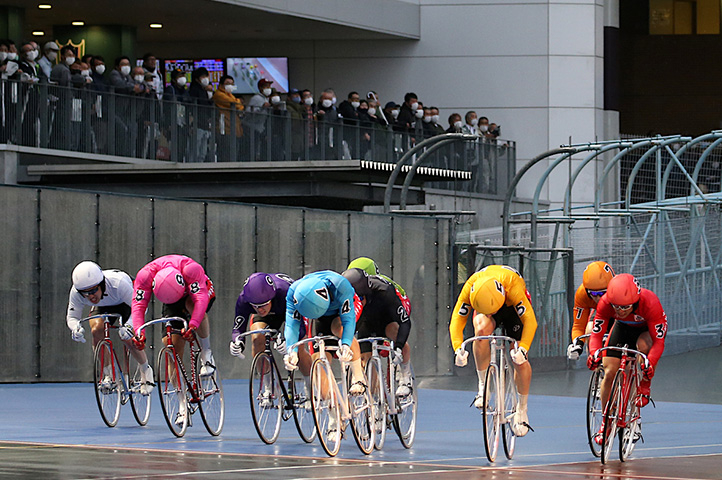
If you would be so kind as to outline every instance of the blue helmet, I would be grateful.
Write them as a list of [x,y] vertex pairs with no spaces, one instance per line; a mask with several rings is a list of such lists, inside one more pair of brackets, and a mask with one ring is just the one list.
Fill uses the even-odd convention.
[[295,285],[293,296],[293,301],[299,314],[309,319],[316,319],[325,315],[329,308],[330,304],[330,294],[324,280],[316,277],[306,277],[298,281]]
[[275,283],[272,277],[268,274],[260,272],[251,275],[247,278],[243,288],[243,292],[244,299],[253,305],[262,305],[274,299],[276,291]]

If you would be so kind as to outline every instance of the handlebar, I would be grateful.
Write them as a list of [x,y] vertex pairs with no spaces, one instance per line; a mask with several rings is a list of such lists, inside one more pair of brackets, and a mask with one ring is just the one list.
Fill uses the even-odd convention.
[[278,334],[279,332],[278,330],[274,329],[260,329],[258,330],[250,330],[246,332],[242,333],[237,337],[236,336],[236,340],[239,340],[244,337],[256,334],[260,334],[269,335],[272,337]]
[[118,313],[104,313],[102,314],[98,314],[87,317],[80,320],[80,323],[95,319],[102,318],[105,322],[109,322],[112,318],[122,321],[122,315]]
[[154,319],[147,322],[142,325],[137,329],[137,334],[143,330],[147,327],[159,323],[168,323],[172,321],[179,321],[183,323],[183,329],[188,329],[188,322],[184,319],[180,317],[164,317],[162,318]]
[[621,351],[624,354],[622,355],[631,356],[628,354],[637,355],[643,358],[644,364],[644,369],[649,368],[650,364],[647,355],[640,351],[630,348],[626,347],[607,346],[598,349],[594,354],[595,359],[598,359],[600,356],[600,352],[607,350]]
[[[340,342],[340,340],[338,337],[331,335],[326,335],[320,336],[311,337],[301,340],[287,347],[290,352],[293,348],[294,349],[303,344],[312,342],[317,343],[322,340],[336,340]],[[339,348],[336,346],[332,346],[330,347],[326,347],[327,350],[335,350]]]
[[479,340],[499,340],[512,343],[514,346],[514,348],[518,348],[518,344],[517,340],[507,336],[495,335],[488,335],[486,336],[477,336],[471,337],[463,341],[460,348],[465,349],[466,344]]

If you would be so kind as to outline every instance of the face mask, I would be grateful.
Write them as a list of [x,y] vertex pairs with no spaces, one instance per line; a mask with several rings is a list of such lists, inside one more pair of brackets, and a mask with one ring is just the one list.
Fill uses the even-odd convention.
[[236,91],[237,88],[236,85],[228,84],[226,85],[225,86],[225,91],[230,94],[231,94]]
[[75,63],[75,57],[66,57],[65,62],[68,66],[73,65],[71,64]]
[[352,101],[351,104],[354,109],[358,109],[359,105],[360,107],[360,102]]
[[7,58],[8,56],[8,52],[0,52],[0,62],[4,62]]
[[399,113],[399,110],[393,109],[395,110],[391,110],[391,114],[394,119],[398,117]]
[[294,96],[290,98],[293,103],[300,104],[301,102],[301,98],[297,96]]
[[105,71],[105,65],[103,64],[96,66],[95,69],[97,74],[102,75]]
[[46,55],[48,59],[48,60],[52,62],[56,60],[57,56],[57,52],[55,51],[51,51]]
[[267,97],[271,95],[272,91],[272,89],[268,88],[264,88],[262,91],[263,95]]
[[330,99],[324,99],[322,102],[322,106],[325,108],[329,108],[333,105],[333,101]]
[[313,98],[311,97],[306,97],[304,100],[304,104],[308,105],[312,105],[313,103]]
[[472,126],[476,126],[478,124],[478,120],[479,119],[475,118],[471,120],[471,124]]
[[201,85],[205,87],[209,85],[210,81],[209,77],[204,77],[200,79],[200,81]]
[[430,116],[424,116],[423,120],[425,124],[426,123],[430,123],[432,119],[432,117]]
[[454,123],[454,127],[457,129],[461,129],[463,126],[463,125],[461,121],[457,121]]
[[26,54],[26,58],[30,61],[34,61],[37,56],[37,52],[35,50],[31,50]]
[[334,104],[334,106],[337,102],[337,98],[334,96],[332,99],[332,104]]
[[184,76],[182,76],[177,78],[176,82],[178,86],[183,87],[187,84],[187,78]]
[[144,75],[136,75],[135,74],[134,79],[137,83],[142,83],[144,80]]
[[124,65],[126,66],[121,66],[121,73],[124,75],[129,75],[131,70],[130,66],[128,65]]
[[18,56],[17,53],[9,52],[7,55],[7,59],[10,60],[17,60]]
[[411,103],[410,108],[413,112],[414,111],[418,109],[418,102],[413,102],[414,103]]
[[486,133],[488,130],[488,125],[482,125],[479,127],[481,132]]
[[275,104],[279,104],[281,101],[281,100],[280,96],[276,95],[272,96],[274,97],[271,97],[271,103],[275,105]]
[[431,119],[433,123],[438,123],[440,119],[440,116],[438,115],[432,115]]
[[416,118],[422,118],[424,115],[423,110],[416,110],[415,115]]
[[373,115],[377,114],[376,113],[376,108],[370,107],[368,110],[368,114]]
[[88,69],[89,70],[83,70],[81,71],[81,75],[85,77],[90,77],[91,73],[92,72]]

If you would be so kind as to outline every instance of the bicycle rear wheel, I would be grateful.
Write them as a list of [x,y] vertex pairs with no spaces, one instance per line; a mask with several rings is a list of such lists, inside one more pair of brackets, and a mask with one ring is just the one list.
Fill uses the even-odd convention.
[[623,397],[626,401],[624,408],[624,420],[625,427],[620,431],[619,452],[620,459],[623,463],[632,453],[636,444],[635,436],[639,427],[640,417],[640,409],[636,405],[635,401],[637,393],[637,387],[636,374],[635,370],[636,366],[632,365],[632,374],[630,372],[629,389]]
[[143,426],[147,424],[149,418],[151,406],[151,398],[150,394],[143,395],[140,388],[144,383],[142,378],[139,364],[132,356],[127,346],[124,346],[125,363],[128,381],[128,386],[129,390],[131,407],[136,421],[139,425]]
[[330,364],[319,358],[314,361],[311,370],[311,400],[314,419],[319,440],[324,451],[330,456],[334,456],[339,452],[342,428],[339,399],[336,394],[335,379]]
[[586,422],[588,443],[594,456],[600,457],[602,446],[597,444],[594,439],[598,433],[602,424],[603,418],[603,407],[601,404],[601,399],[600,390],[602,381],[604,377],[604,369],[601,367],[594,370],[590,379],[587,397],[587,410]]
[[315,439],[316,433],[316,427],[314,422],[310,394],[310,385],[306,385],[306,382],[302,374],[297,371],[293,371],[290,376],[291,380],[289,383],[289,395],[292,399],[294,420],[297,430],[300,436],[306,443],[310,443]]
[[105,424],[109,427],[113,427],[117,424],[120,413],[122,388],[120,382],[119,376],[123,374],[119,370],[119,364],[115,356],[112,345],[108,340],[103,340],[95,346],[94,359],[94,375],[95,395],[98,407],[102,418]]
[[604,425],[602,439],[602,451],[601,460],[602,464],[608,463],[614,440],[618,430],[618,423],[621,417],[622,409],[622,385],[624,378],[622,371],[618,371],[614,379],[610,395],[605,409],[604,418]]
[[251,367],[249,390],[251,409],[254,425],[259,436],[264,443],[271,444],[275,442],[280,432],[283,402],[279,376],[271,354],[264,352],[260,352],[254,357]]
[[369,392],[374,406],[374,412],[373,427],[375,431],[375,439],[374,446],[378,451],[382,448],[385,442],[387,427],[387,408],[384,381],[382,370],[381,362],[379,358],[372,357],[368,362],[366,366],[366,374]]
[[487,370],[483,400],[483,423],[484,443],[487,457],[490,462],[494,462],[498,452],[501,412],[498,411],[498,395],[500,395],[498,381],[498,368],[495,364],[490,364]]
[[181,373],[178,361],[172,348],[165,346],[159,351],[156,373],[157,378],[156,383],[160,398],[161,407],[167,424],[172,433],[177,437],[182,437],[185,433],[189,424],[189,410],[186,395],[185,381]]
[[[415,438],[417,410],[418,402],[418,395],[415,383],[415,376],[413,371],[413,367],[409,362],[409,366],[411,377],[410,394],[401,396],[395,394],[400,379],[394,379],[393,388],[390,394],[395,395],[397,414],[393,416],[392,422],[402,444],[407,449],[412,446]],[[400,366],[395,369],[397,375],[400,375]]]
[[200,355],[197,357],[196,370],[199,376],[199,390],[198,394],[200,399],[199,408],[202,420],[208,432],[213,436],[218,436],[223,429],[225,412],[224,407],[224,398],[221,380],[217,366],[211,375],[203,376],[199,374],[202,364]]
[[[362,393],[356,394],[348,393],[348,405],[351,416],[350,421],[354,438],[359,448],[363,453],[368,455],[373,451],[375,442],[375,430],[374,426],[375,412],[373,406],[373,401],[367,386]],[[347,388],[351,388],[352,377],[349,371],[346,370]]]
[[505,454],[508,459],[512,459],[514,453],[516,437],[512,428],[512,424],[518,402],[518,392],[515,381],[513,368],[507,363],[505,363],[504,374],[504,387],[505,391],[504,398],[504,409],[502,421],[502,437]]

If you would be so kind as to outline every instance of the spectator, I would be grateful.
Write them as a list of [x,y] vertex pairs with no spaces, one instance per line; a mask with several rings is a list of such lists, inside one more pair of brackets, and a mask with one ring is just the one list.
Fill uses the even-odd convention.
[[273,82],[264,78],[260,78],[257,83],[258,93],[253,95],[248,104],[248,111],[252,114],[246,117],[246,123],[250,128],[253,133],[253,139],[252,143],[254,151],[251,154],[253,160],[267,159],[267,151],[266,132],[271,110],[270,98],[273,91],[271,87]]
[[448,117],[449,127],[446,131],[446,133],[462,133],[463,123],[461,120],[461,115],[457,113],[453,113]]
[[338,111],[334,105],[335,93],[333,89],[327,88],[322,93],[317,106],[317,111],[316,115],[318,128],[318,159],[339,159],[338,152],[338,146],[339,142],[337,128],[339,117]]
[[145,73],[152,75],[152,84],[154,95],[160,100],[163,96],[163,92],[164,86],[160,70],[157,65],[157,60],[155,56],[150,53],[146,53],[143,57],[143,63],[142,67]]
[[212,120],[212,111],[213,101],[211,100],[212,94],[212,87],[210,83],[210,75],[207,69],[203,67],[199,67],[192,72],[189,93],[190,100],[197,105],[197,114],[193,115],[195,123],[195,136],[191,134],[191,140],[194,146],[190,151],[194,156],[195,161],[210,161],[213,153],[211,140],[212,136],[211,124]]
[[369,106],[369,102],[366,100],[360,100],[358,110],[360,129],[360,143],[359,158],[363,159],[367,159],[372,145],[371,143],[375,134],[373,130],[377,123],[375,116],[373,118],[368,114]]
[[383,109],[382,114],[378,119],[380,124],[386,127],[394,125],[396,120],[399,115],[400,110],[400,106],[394,102],[388,102]]
[[[190,100],[187,87],[187,78],[185,73],[175,68],[170,74],[170,85],[164,90],[163,99],[168,102],[174,102],[164,106],[164,112],[165,126],[164,131],[166,140],[170,140],[170,159],[175,159],[175,161],[186,161],[188,150],[188,126],[187,109],[186,105]],[[173,145],[175,145],[175,151],[173,151]]]
[[110,120],[114,122],[115,134],[115,145],[111,145],[111,151],[118,155],[127,156],[131,154],[131,138],[133,145],[137,134],[137,126],[135,120],[131,121],[131,99],[125,96],[136,94],[141,92],[141,87],[135,83],[131,75],[131,70],[130,59],[126,56],[122,56],[115,59],[115,68],[111,72],[109,78],[111,86],[115,92],[122,95],[115,97],[115,118]]
[[19,64],[19,68],[22,73],[21,76],[21,80],[33,83],[38,83],[40,80],[41,71],[36,62],[35,61],[37,52],[31,43],[27,43],[21,47],[21,55]]
[[267,135],[271,136],[271,151],[270,160],[285,160],[287,155],[285,145],[285,138],[288,114],[286,102],[282,100],[280,94],[274,88],[270,98],[271,104],[271,114],[267,128]]
[[94,93],[92,107],[92,125],[94,133],[92,151],[96,153],[107,153],[108,109],[108,98],[105,94],[110,91],[110,86],[105,77],[106,66],[103,57],[95,54],[90,62],[92,83],[88,86]]
[[431,108],[427,107],[424,107],[423,110],[424,115],[422,120],[424,137],[428,138],[437,135],[432,126],[432,117]]
[[430,110],[432,116],[431,121],[431,126],[433,130],[435,135],[446,133],[446,131],[443,127],[439,122],[440,120],[439,111],[438,107],[432,106],[431,105]]
[[152,76],[149,76],[147,81],[146,78],[146,74],[143,67],[137,66],[132,68],[132,76],[134,83],[134,95],[141,97],[149,97],[154,95],[154,92],[152,90]]
[[164,90],[163,99],[166,100],[173,100],[179,102],[188,102],[190,97],[186,86],[187,84],[187,76],[181,71],[177,69],[171,72],[170,77],[170,85]]
[[490,137],[488,138],[498,138],[500,135],[500,128],[501,126],[493,122],[489,124],[489,128],[488,133]]
[[84,121],[84,110],[90,106],[84,103],[90,98],[82,93],[92,81],[90,77],[90,70],[88,65],[80,62],[74,62],[69,67],[70,77],[70,81],[73,88],[72,95],[70,122],[70,150],[84,152],[89,151],[92,143],[90,125]]
[[73,47],[66,45],[61,48],[60,51],[61,58],[59,63],[52,68],[50,77],[50,81],[62,87],[66,87],[71,85],[71,76],[70,67],[75,61],[76,56]]
[[81,57],[80,62],[85,63],[89,65],[92,65],[92,61],[94,56],[91,54],[86,54]]
[[91,66],[91,75],[92,81],[91,89],[100,92],[106,92],[109,90],[109,86],[105,79],[104,74],[106,70],[106,66],[103,57],[99,55],[94,55],[92,59],[90,66]]
[[292,88],[288,95],[287,109],[291,123],[291,160],[299,160],[302,156],[303,148],[304,120],[306,109],[301,97],[301,93],[298,89]]
[[[217,128],[219,148],[218,157],[218,161],[231,161],[235,162],[242,159],[240,145],[240,140],[243,136],[243,131],[241,123],[241,113],[244,109],[243,101],[233,95],[237,88],[234,81],[234,78],[228,75],[224,75],[220,79],[218,88],[212,98],[215,105],[218,109],[218,117]],[[235,143],[236,149],[235,156],[232,156],[232,147]]]
[[306,153],[305,157],[309,158],[310,153],[316,146],[316,111],[312,92],[305,88],[301,93],[302,104],[303,108],[303,148]]
[[59,49],[57,43],[53,41],[49,41],[44,45],[43,50],[43,56],[38,63],[43,72],[46,79],[50,78],[52,68],[55,64]]
[[479,129],[477,128],[478,120],[476,112],[472,111],[468,111],[465,116],[465,120],[466,124],[462,128],[462,133],[474,135],[479,135]]
[[360,137],[358,136],[359,114],[357,110],[360,104],[360,97],[358,93],[354,91],[349,93],[347,99],[340,103],[338,107],[338,112],[343,118],[343,138],[349,150],[349,154],[350,158],[357,158],[359,153],[359,147]]
[[413,133],[415,138],[411,140],[415,143],[418,138],[418,142],[424,136],[423,129],[423,121],[424,111],[422,102],[417,102],[417,108],[414,113],[414,121],[412,125],[413,129]]
[[136,85],[130,74],[131,72],[130,59],[126,56],[122,56],[117,58],[116,58],[114,70],[110,74],[110,85],[114,88],[114,92],[126,95],[130,95],[134,93],[140,93],[140,87]]
[[400,111],[396,120],[397,131],[408,132],[412,131],[412,124],[414,123],[416,116],[416,112],[418,108],[418,97],[414,92],[405,93],[404,102],[401,106]]

